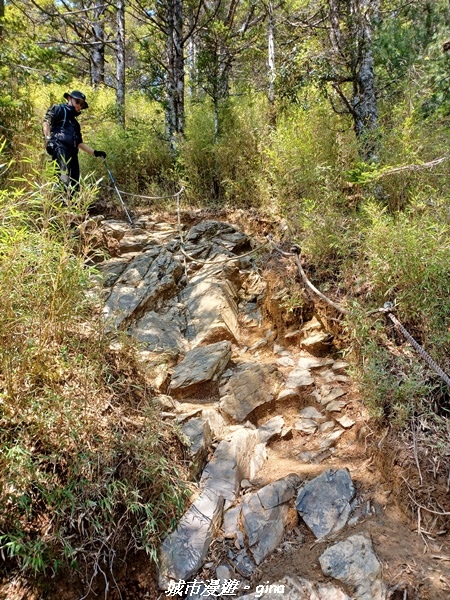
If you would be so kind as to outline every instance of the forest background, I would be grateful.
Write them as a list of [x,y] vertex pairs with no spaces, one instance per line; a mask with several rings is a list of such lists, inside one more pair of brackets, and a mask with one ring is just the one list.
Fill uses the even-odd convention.
[[[287,224],[287,236],[300,243],[312,279],[325,292],[348,307],[340,331],[373,418],[405,433],[420,417],[432,431],[428,445],[445,468],[448,452],[448,393],[442,382],[414,355],[392,351],[394,343],[384,321],[370,314],[389,300],[396,303],[397,315],[445,371],[450,369],[450,295],[449,194],[450,58],[446,41],[450,24],[450,3],[443,0],[282,0],[148,0],[0,0],[0,211],[2,222],[0,236],[2,319],[0,325],[0,456],[1,490],[0,547],[7,571],[16,567],[44,578],[68,566],[84,573],[87,582],[100,563],[112,566],[116,555],[144,548],[154,559],[159,538],[181,512],[187,493],[182,465],[177,463],[177,433],[168,426],[156,427],[151,393],[140,380],[132,348],[125,340],[121,351],[113,355],[97,317],[99,304],[85,293],[93,276],[67,227],[67,209],[59,205],[52,170],[44,151],[41,126],[46,109],[74,88],[86,93],[90,107],[80,118],[85,142],[108,153],[108,164],[122,190],[151,197],[169,195],[185,185],[190,207],[231,208],[258,211]],[[107,396],[118,412],[142,402],[150,418],[144,431],[105,429],[97,415]],[[104,164],[82,154],[83,190],[69,211],[82,213],[103,192]],[[284,301],[288,311],[300,311],[304,300],[287,289]],[[163,208],[176,210],[167,200]]]

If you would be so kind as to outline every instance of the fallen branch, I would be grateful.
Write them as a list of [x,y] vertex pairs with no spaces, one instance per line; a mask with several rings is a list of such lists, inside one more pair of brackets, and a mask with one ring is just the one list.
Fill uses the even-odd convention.
[[377,175],[372,178],[375,180],[379,179],[383,176],[395,174],[406,171],[419,171],[425,169],[429,169],[434,167],[449,159],[449,156],[445,156],[425,163],[417,164],[413,164],[396,167],[383,171]]
[[305,273],[300,262],[299,258],[297,254],[292,252],[286,252],[282,250],[273,243],[273,248],[278,252],[284,256],[293,257],[296,263],[299,272],[301,277],[307,288],[320,298],[326,303],[342,314],[348,314],[348,311],[328,298],[323,294],[310,282]]

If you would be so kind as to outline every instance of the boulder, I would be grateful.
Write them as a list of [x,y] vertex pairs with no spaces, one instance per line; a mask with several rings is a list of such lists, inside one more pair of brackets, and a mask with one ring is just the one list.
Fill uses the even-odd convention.
[[217,381],[225,369],[231,357],[231,343],[225,340],[217,343],[199,347],[191,350],[187,352],[183,360],[175,367],[169,389],[171,393],[176,392],[181,395],[188,395],[192,388],[206,382],[212,382]]
[[324,473],[305,484],[301,489],[296,500],[296,507],[299,514],[317,538],[321,538],[338,531],[345,526],[351,511],[351,502],[355,494],[355,489],[349,471],[345,469],[335,471],[328,469]]
[[354,590],[352,597],[356,600],[386,600],[386,587],[382,579],[382,567],[373,550],[371,539],[363,535],[354,535],[326,549],[319,559],[322,570],[325,575],[336,579],[349,586]]
[[242,479],[248,479],[252,480],[263,465],[267,457],[265,443],[261,441],[260,432],[256,429],[240,427],[231,434],[228,439],[221,441],[216,449],[212,458],[203,471],[200,483],[201,487],[212,490],[226,499],[234,502],[238,494]]
[[238,366],[236,370],[228,377],[222,378],[219,391],[220,395],[220,405],[221,409],[237,422],[242,422],[256,408],[261,405],[271,401],[276,397],[281,381],[281,376],[275,366],[256,363],[247,363]]
[[215,265],[206,265],[199,270],[181,294],[181,299],[186,307],[187,325],[187,337],[193,346],[224,339],[233,340],[239,340],[237,296],[239,285],[239,270],[235,266],[219,264]]
[[289,510],[288,501],[295,496],[296,487],[300,481],[296,475],[292,475],[274,482],[254,493],[245,495],[242,502],[242,515],[243,525],[248,541],[248,546],[257,565],[261,564],[265,557],[277,547],[282,540]]
[[120,326],[122,322],[132,316],[140,316],[147,310],[156,310],[162,308],[165,302],[177,292],[177,284],[183,273],[182,265],[168,252],[164,248],[156,247],[141,254],[132,260],[116,282],[105,304],[103,315],[107,323],[107,330],[111,331]]
[[196,477],[201,471],[203,469],[209,447],[212,441],[212,436],[210,427],[207,421],[201,418],[195,418],[187,421],[182,427],[182,432],[189,441],[189,452],[191,460],[191,471],[193,476]]
[[148,311],[139,319],[134,323],[130,329],[131,336],[138,342],[142,344],[149,350],[163,352],[167,350],[181,352],[186,349],[186,342],[181,332],[182,322],[180,315],[176,310],[172,310],[163,314],[152,311]]
[[159,587],[164,590],[168,588],[170,580],[186,580],[195,574],[199,570],[203,563],[216,530],[220,524],[224,499],[206,488],[182,517],[175,531],[167,536],[161,546],[159,557]]

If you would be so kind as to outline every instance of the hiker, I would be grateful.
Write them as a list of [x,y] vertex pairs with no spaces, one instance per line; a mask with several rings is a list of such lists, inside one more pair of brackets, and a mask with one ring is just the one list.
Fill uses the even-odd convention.
[[87,109],[88,105],[85,94],[77,90],[63,94],[68,103],[56,104],[48,108],[43,124],[43,130],[48,154],[57,162],[60,174],[60,180],[66,189],[70,188],[72,193],[78,189],[79,185],[80,173],[78,157],[78,150],[80,149],[89,154],[106,159],[106,152],[93,149],[83,142],[80,125],[77,121],[77,117],[83,109]]

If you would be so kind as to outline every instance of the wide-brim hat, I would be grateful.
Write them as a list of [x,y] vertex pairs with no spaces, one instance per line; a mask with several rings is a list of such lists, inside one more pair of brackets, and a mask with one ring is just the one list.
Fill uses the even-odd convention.
[[72,92],[68,93],[69,92],[64,93],[64,98],[67,99],[70,97],[72,97],[76,99],[82,100],[84,104],[83,105],[83,109],[87,109],[89,105],[87,103],[85,94],[78,90],[73,90]]

